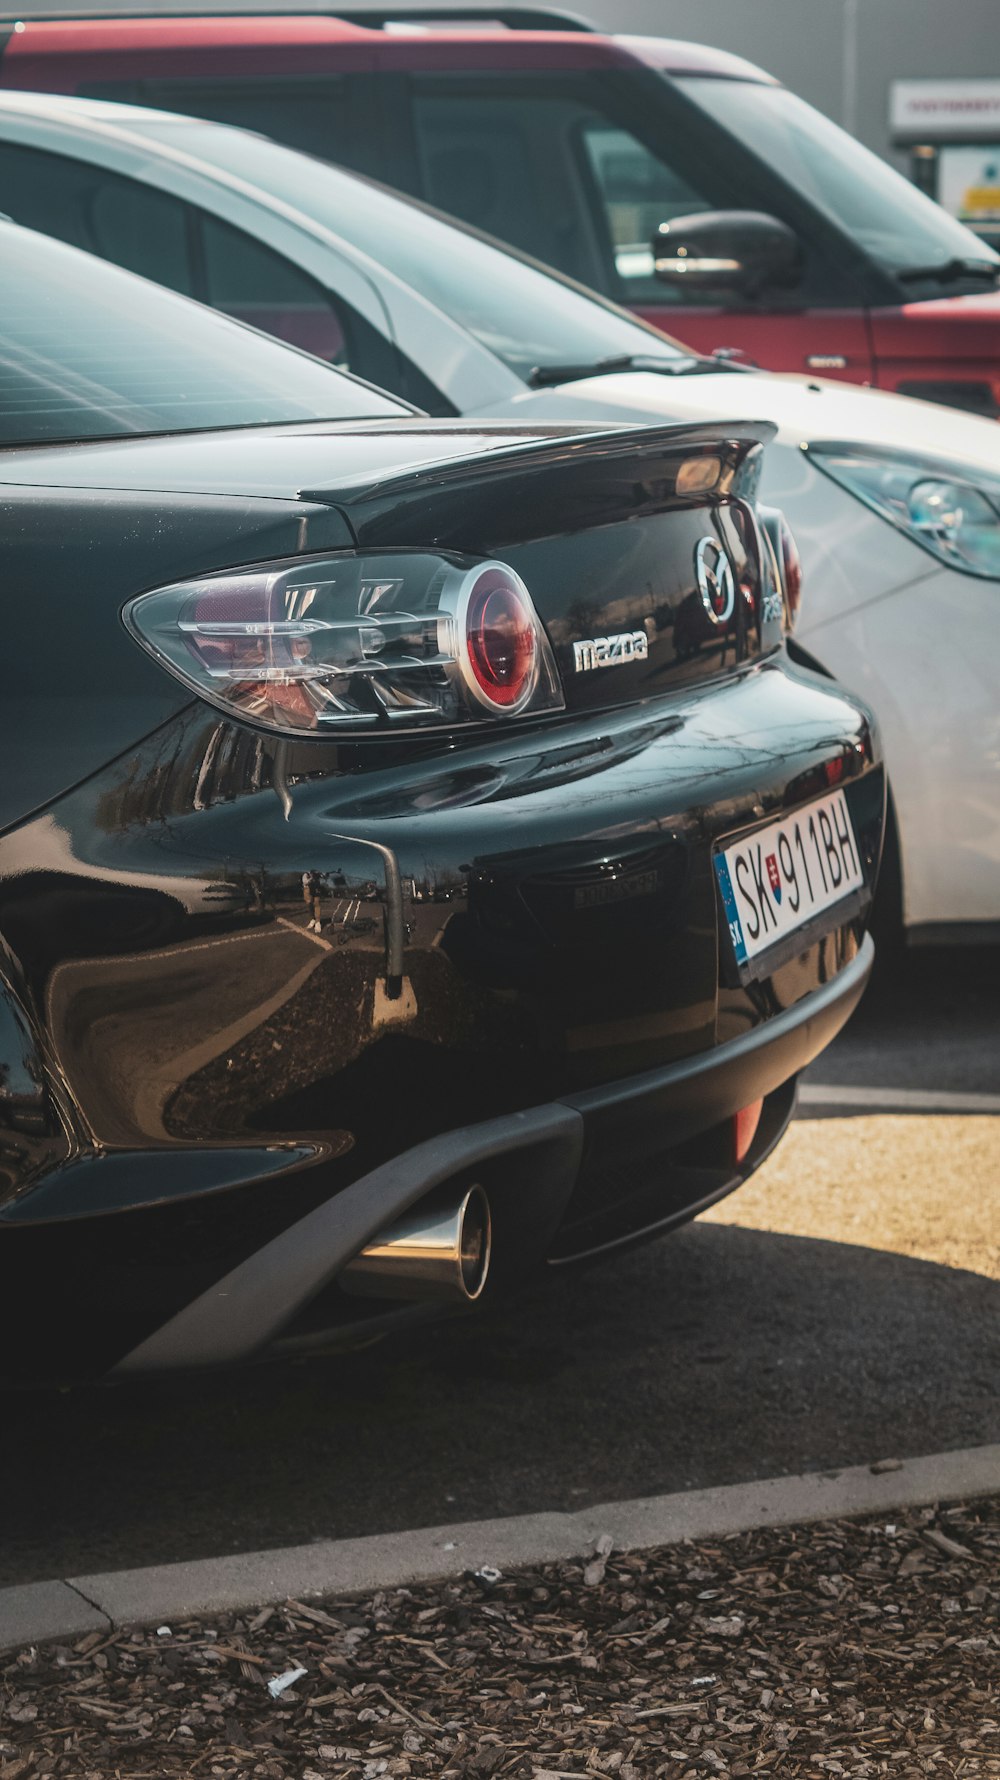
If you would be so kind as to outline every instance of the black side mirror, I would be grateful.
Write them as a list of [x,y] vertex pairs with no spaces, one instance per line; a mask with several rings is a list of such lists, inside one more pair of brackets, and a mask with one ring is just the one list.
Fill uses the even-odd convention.
[[676,289],[730,291],[752,296],[766,288],[793,288],[801,282],[803,257],[799,240],[786,225],[773,216],[761,212],[735,210],[705,212],[681,216],[671,222],[662,224],[653,238],[652,247],[656,276]]

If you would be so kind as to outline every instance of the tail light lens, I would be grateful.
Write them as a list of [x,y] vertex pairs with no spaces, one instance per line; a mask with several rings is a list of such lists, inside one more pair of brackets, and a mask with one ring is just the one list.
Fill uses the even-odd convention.
[[297,560],[209,576],[141,595],[125,609],[125,624],[158,661],[202,697],[240,719],[271,730],[314,734],[439,727],[560,709],[565,704],[551,648],[525,585],[507,564],[426,553],[387,553]]
[[782,513],[780,519],[780,557],[784,588],[791,626],[794,627],[800,609],[803,577],[801,559],[794,535],[785,517]]
[[784,602],[787,629],[794,629],[801,603],[803,573],[801,560],[795,538],[784,514],[780,509],[758,506],[757,516],[770,547]]
[[511,570],[500,563],[488,563],[469,572],[459,589],[455,619],[462,663],[472,695],[487,709],[511,714],[525,707],[537,686],[541,654],[538,622],[525,586]]

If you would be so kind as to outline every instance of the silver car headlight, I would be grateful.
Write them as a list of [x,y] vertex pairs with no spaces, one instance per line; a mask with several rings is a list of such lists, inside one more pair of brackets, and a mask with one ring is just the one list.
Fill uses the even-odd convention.
[[807,455],[830,477],[947,566],[977,577],[1000,580],[1000,480],[969,466],[965,475],[959,467],[930,457],[841,445],[806,445]]

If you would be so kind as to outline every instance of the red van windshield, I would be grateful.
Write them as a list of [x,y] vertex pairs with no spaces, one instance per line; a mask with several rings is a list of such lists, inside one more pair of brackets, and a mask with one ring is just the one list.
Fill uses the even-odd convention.
[[890,166],[797,95],[782,87],[737,81],[726,82],[724,106],[720,106],[718,80],[685,76],[676,84],[741,145],[749,144],[759,159],[833,220],[885,271],[898,278],[910,275],[932,278],[936,267],[951,284],[962,267],[983,267],[983,280],[1000,275],[1000,256]]

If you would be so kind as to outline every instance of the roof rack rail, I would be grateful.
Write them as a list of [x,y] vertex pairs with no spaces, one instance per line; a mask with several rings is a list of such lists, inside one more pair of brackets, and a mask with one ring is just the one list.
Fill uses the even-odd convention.
[[395,8],[351,9],[329,8],[334,15],[348,23],[379,29],[404,28],[408,25],[438,24],[455,26],[499,24],[509,29],[520,30],[593,32],[598,28],[576,14],[559,10],[526,6],[491,6],[488,0],[474,0],[471,5],[458,4],[450,7],[409,6],[404,4]]
[[16,21],[34,20],[40,22],[142,18],[310,15],[330,17],[354,25],[385,30],[431,25],[459,27],[498,25],[515,30],[594,32],[598,28],[576,14],[527,6],[490,6],[487,0],[472,0],[472,4],[447,7],[408,7],[405,2],[396,8],[342,9],[330,0],[103,0],[52,0],[30,0],[20,7],[16,4],[0,4],[0,32]]

